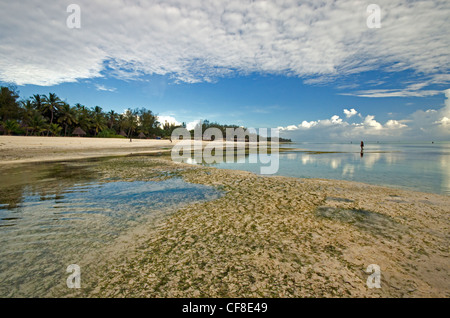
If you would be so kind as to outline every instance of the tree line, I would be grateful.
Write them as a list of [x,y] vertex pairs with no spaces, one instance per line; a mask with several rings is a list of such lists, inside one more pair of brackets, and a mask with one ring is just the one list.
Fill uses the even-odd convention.
[[0,130],[4,135],[64,136],[79,135],[80,130],[82,135],[94,137],[108,137],[131,138],[139,135],[152,138],[163,137],[169,137],[175,128],[181,127],[168,122],[160,123],[157,116],[150,110],[144,108],[128,109],[122,114],[117,113],[113,110],[106,112],[99,106],[89,107],[78,103],[72,106],[53,93],[46,95],[36,94],[27,99],[20,100],[18,91],[13,87],[0,87]]
[[[105,137],[132,138],[137,136],[149,138],[170,138],[173,130],[178,127],[186,127],[185,123],[178,125],[166,121],[162,123],[158,121],[158,116],[151,111],[145,108],[127,109],[122,115],[112,110],[106,113],[100,106],[88,107],[79,103],[72,106],[53,93],[46,95],[35,94],[27,99],[20,99],[19,93],[15,87],[6,87],[0,86],[0,133],[7,135],[46,136],[61,136],[84,135],[92,137]],[[210,127],[218,128],[225,137],[227,128],[240,128],[236,125],[225,125],[203,119],[201,124],[202,133]],[[279,141],[290,141],[281,137]],[[194,136],[194,130],[191,130],[191,135]]]

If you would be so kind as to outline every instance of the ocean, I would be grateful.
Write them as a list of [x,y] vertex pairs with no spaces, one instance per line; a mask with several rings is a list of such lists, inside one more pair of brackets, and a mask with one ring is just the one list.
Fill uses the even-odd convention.
[[[391,143],[381,142],[365,143],[364,152],[361,153],[359,143],[305,143],[294,143],[280,144],[281,151],[278,156],[279,168],[275,175],[304,178],[317,178],[346,180],[418,191],[450,195],[450,142],[404,143]],[[211,165],[220,168],[242,170],[260,173],[261,164],[259,160],[253,160],[259,163],[251,163],[255,154],[251,154],[243,158],[229,162],[215,163]]]

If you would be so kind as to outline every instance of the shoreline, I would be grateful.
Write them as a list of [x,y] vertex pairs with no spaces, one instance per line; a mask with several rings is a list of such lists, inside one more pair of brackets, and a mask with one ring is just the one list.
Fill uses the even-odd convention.
[[[131,142],[126,138],[103,138],[81,137],[52,137],[30,136],[6,136],[2,135],[0,138],[0,165],[8,165],[39,162],[57,162],[71,160],[93,159],[98,158],[122,156],[154,154],[170,152],[175,143],[168,140],[144,139],[135,139]],[[213,141],[202,141],[202,147],[215,142]],[[236,146],[242,144],[241,142],[232,142]],[[244,143],[245,147],[248,147],[249,143]],[[224,141],[224,147],[228,144]]]
[[129,139],[109,138],[66,137],[11,136],[0,136],[0,165],[9,165],[26,163],[45,162],[54,162],[70,160],[77,160],[119,156],[125,156],[133,154],[150,154],[169,151],[173,144],[168,140],[140,139],[134,139],[131,143]]
[[[176,143],[167,140],[145,139],[134,139],[130,143],[129,139],[115,138],[73,137],[17,136],[10,136],[0,135],[0,167],[12,167],[16,165],[39,163],[57,163],[69,161],[90,160],[134,156],[157,155],[155,156],[170,154],[172,148]],[[423,194],[429,194],[446,195],[434,192],[425,192],[420,190],[410,189],[401,186],[377,184],[373,183],[362,182],[363,184],[372,185],[395,189],[417,192]],[[340,152],[322,152],[297,148],[287,148],[279,147],[279,153],[299,152],[308,153],[342,153]],[[214,144],[214,141],[202,141],[202,148],[210,144]],[[358,182],[340,179],[322,179],[324,180],[335,181]],[[279,142],[280,146],[289,142]],[[234,142],[235,147],[241,143]],[[249,144],[246,142],[244,146],[248,148]],[[223,150],[225,152],[226,141]],[[319,178],[307,178],[313,180]]]

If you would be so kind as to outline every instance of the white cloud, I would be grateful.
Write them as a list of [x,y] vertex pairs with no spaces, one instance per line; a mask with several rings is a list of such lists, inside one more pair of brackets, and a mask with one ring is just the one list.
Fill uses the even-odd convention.
[[373,118],[375,118],[375,116],[371,115],[367,115],[363,123],[365,127],[374,128],[372,129],[379,130],[383,128],[383,126]]
[[[355,123],[350,123],[335,115],[329,119],[312,121],[309,122],[305,121],[298,125],[290,125],[286,127],[280,127],[280,135],[295,140],[335,140],[339,141],[346,140],[374,138],[378,140],[387,139],[391,140],[395,138],[399,140],[449,140],[450,136],[450,88],[445,91],[446,97],[444,107],[438,109],[418,110],[402,119],[389,119],[384,124],[376,120],[375,115],[370,115],[362,116],[359,112],[358,114],[362,121]],[[293,130],[292,127],[298,127]]]
[[450,124],[450,119],[448,117],[445,117],[441,118],[441,119],[434,122],[435,123],[437,124],[448,125]]
[[299,128],[295,125],[291,125],[289,126],[288,126],[284,129],[289,130],[296,130]]
[[191,130],[195,129],[196,126],[201,123],[201,120],[193,120],[195,121],[188,122],[186,125],[187,130]]
[[437,95],[442,93],[442,91],[436,90],[423,90],[415,89],[417,90],[405,89],[377,89],[375,90],[371,90],[359,91],[355,93],[343,93],[340,95],[349,95],[361,97],[377,98],[390,97],[424,97]]
[[[122,1],[78,0],[81,11],[81,29],[70,29],[66,27],[67,7],[72,1],[21,0],[0,2],[0,80],[20,84],[50,85],[109,75],[130,79],[146,74],[170,75],[176,81],[188,82],[211,81],[234,73],[247,74],[253,72],[280,74],[302,77],[309,83],[318,83],[335,79],[340,76],[380,69],[392,72],[410,70],[428,77],[430,83],[449,84],[450,40],[446,26],[450,15],[450,1],[398,1],[380,0],[376,3],[382,8],[382,26],[379,30],[366,28],[367,1],[324,0],[319,3],[315,0],[297,1],[292,0],[278,1],[222,0],[211,1],[189,0]],[[360,93],[369,97],[402,95],[401,88],[397,91],[376,90]],[[413,87],[406,96],[432,96],[436,91]]]
[[115,92],[116,90],[116,88],[107,88],[106,86],[99,84],[95,84],[96,89],[100,91],[104,91]]
[[317,121],[313,121],[307,122],[308,121],[304,121],[298,126],[301,128],[305,128],[307,129],[317,125],[318,123]]
[[400,122],[396,120],[388,120],[385,125],[387,128],[392,129],[399,129],[407,127],[407,125]]
[[320,128],[334,126],[347,125],[349,124],[345,122],[337,115],[333,115],[330,119],[320,120],[307,122],[309,121],[303,121],[301,124],[297,125],[291,125],[284,127],[277,127],[281,130],[293,131],[296,130],[308,130],[312,128],[316,127]]
[[[158,121],[160,122],[160,126],[162,127],[166,121],[171,124],[180,125],[182,125],[183,124],[174,117],[175,116],[167,115],[158,115]],[[193,120],[186,123],[186,129],[189,130],[193,130],[198,124],[202,122],[203,121],[199,119],[197,120]]]
[[158,118],[159,123],[160,121],[160,126],[163,126],[167,121],[169,124],[180,125],[182,124],[176,120],[175,117],[171,116],[157,116]]
[[356,115],[357,114],[359,113],[354,109],[353,108],[349,110],[348,109],[344,109],[343,111],[347,118],[351,118],[351,117]]

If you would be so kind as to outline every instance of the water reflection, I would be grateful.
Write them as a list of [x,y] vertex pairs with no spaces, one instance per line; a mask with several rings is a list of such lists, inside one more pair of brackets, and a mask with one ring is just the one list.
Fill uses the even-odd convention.
[[349,178],[353,178],[354,172],[355,172],[355,168],[354,166],[349,164],[345,164],[342,171],[342,176],[344,177],[348,176]]
[[79,164],[61,164],[34,165],[2,170],[1,175],[5,177],[0,187],[0,297],[46,297],[54,288],[65,284],[67,276],[65,269],[69,264],[77,264],[85,268],[85,255],[99,253],[101,249],[127,230],[143,224],[149,228],[172,213],[185,204],[218,198],[223,194],[213,188],[202,185],[185,183],[182,179],[174,178],[162,181],[139,181],[131,182],[99,180],[100,176],[94,173],[90,168],[93,163]]
[[445,189],[450,189],[450,156],[443,156],[445,155],[441,156],[439,161],[440,163],[441,168],[443,172],[442,181],[442,188]]
[[[359,145],[351,144],[291,144],[283,147],[297,149],[293,151],[280,152],[279,157],[280,162],[277,174],[296,177],[338,179],[351,180],[389,186],[398,187],[414,190],[450,195],[450,143],[430,144],[365,144],[364,153],[360,152]],[[259,165],[251,164],[248,155],[245,159],[231,163],[224,162],[214,164],[218,168],[245,170],[257,173]]]
[[0,185],[0,208],[5,209],[15,209],[21,207],[24,199],[24,193],[26,192],[32,195],[39,195],[41,201],[49,200],[62,196],[66,187],[70,187],[78,183],[86,183],[97,179],[99,176],[89,169],[86,165],[73,163],[60,163],[53,164],[50,170],[48,165],[40,164],[31,164],[18,167],[2,168],[0,172],[0,178],[2,181]]

